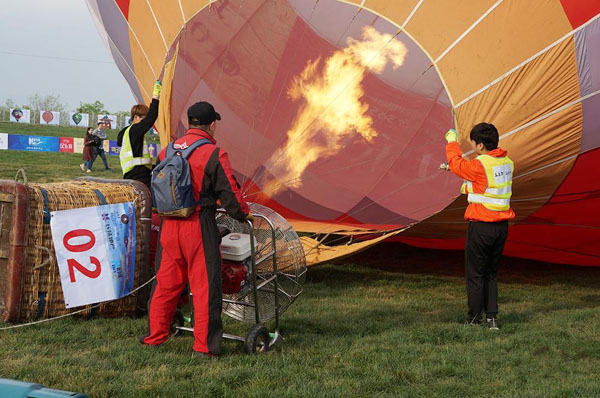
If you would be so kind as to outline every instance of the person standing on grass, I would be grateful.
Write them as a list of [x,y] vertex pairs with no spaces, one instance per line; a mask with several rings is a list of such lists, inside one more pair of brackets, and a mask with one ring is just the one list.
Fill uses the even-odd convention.
[[142,182],[150,189],[151,181],[152,159],[149,153],[147,143],[145,139],[145,134],[149,132],[154,124],[158,116],[159,99],[162,86],[161,81],[156,81],[153,92],[152,100],[149,107],[143,104],[134,105],[131,109],[131,124],[120,131],[117,138],[117,145],[121,147],[120,154],[120,161],[124,179],[130,179]]
[[495,125],[487,123],[479,123],[470,131],[470,145],[478,156],[472,160],[465,160],[457,140],[457,131],[451,128],[445,135],[447,141],[446,152],[449,170],[465,180],[460,192],[467,195],[468,205],[464,217],[469,222],[465,250],[465,274],[468,303],[468,312],[467,325],[482,324],[481,317],[485,311],[488,329],[498,329],[497,315],[498,311],[497,294],[497,271],[508,232],[508,221],[516,216],[510,206],[510,202],[514,165],[506,151],[498,147],[499,135]]
[[155,346],[163,344],[169,337],[170,326],[181,294],[188,281],[191,289],[195,317],[193,355],[203,357],[221,355],[220,344],[223,332],[221,315],[222,307],[222,294],[220,237],[215,218],[218,201],[229,215],[239,221],[253,220],[249,207],[243,198],[233,174],[227,153],[216,146],[215,133],[221,117],[209,102],[197,102],[188,109],[189,128],[184,136],[175,141],[161,151],[159,160],[164,160],[168,153],[184,150],[198,141],[204,141],[204,145],[198,146],[188,157],[194,199],[198,204],[195,211],[186,218],[164,217],[160,231],[160,244],[157,257],[159,265],[149,304],[149,333],[139,338],[143,345]]
[[95,145],[95,152],[94,161],[99,155],[102,159],[105,170],[110,170],[107,160],[105,152],[103,142],[107,139],[107,135],[105,129],[108,128],[108,124],[104,122],[98,122],[96,131],[95,129],[93,133],[96,138],[97,147]]
[[82,171],[89,173],[91,172],[91,168],[94,158],[94,149],[95,141],[93,138],[93,128],[89,127],[86,132],[84,138],[83,159],[84,163],[80,164],[80,167]]

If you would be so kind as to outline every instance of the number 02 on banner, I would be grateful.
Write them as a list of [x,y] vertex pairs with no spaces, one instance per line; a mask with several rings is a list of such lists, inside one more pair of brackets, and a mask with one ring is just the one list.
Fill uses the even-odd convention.
[[66,307],[68,308],[120,298],[129,293],[132,289],[135,258],[135,209],[132,203],[117,204],[51,212],[51,229]]

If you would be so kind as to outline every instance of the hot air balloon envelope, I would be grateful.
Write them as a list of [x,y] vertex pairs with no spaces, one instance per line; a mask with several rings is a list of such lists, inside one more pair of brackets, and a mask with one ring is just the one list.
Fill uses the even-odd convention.
[[[222,116],[216,137],[220,146],[229,152],[235,172],[249,201],[264,203],[289,219],[296,229],[315,234],[305,240],[309,261],[315,263],[348,254],[392,235],[408,243],[427,247],[462,248],[467,222],[462,218],[467,201],[458,193],[462,180],[438,169],[445,160],[443,135],[448,128],[456,127],[463,150],[471,157],[468,134],[472,126],[482,121],[494,123],[500,131],[500,144],[515,162],[512,205],[517,215],[510,232],[505,254],[580,265],[600,265],[600,208],[598,179],[587,177],[590,166],[598,171],[600,115],[600,3],[560,0],[537,2],[494,1],[453,2],[361,0],[351,1],[324,0],[138,1],[109,1],[87,0],[115,60],[139,101],[149,102],[154,78],[162,77],[163,85],[158,126],[163,144],[184,134],[188,124],[186,110],[193,102],[210,101]],[[324,248],[317,238],[330,234],[363,236],[359,243]]]

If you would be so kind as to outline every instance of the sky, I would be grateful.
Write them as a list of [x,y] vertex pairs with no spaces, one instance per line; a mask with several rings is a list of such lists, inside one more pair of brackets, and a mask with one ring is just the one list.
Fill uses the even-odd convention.
[[86,4],[85,0],[0,0],[0,75],[2,79],[0,86],[0,104],[4,105],[6,100],[10,99],[18,106],[26,105],[28,97],[37,94],[42,96],[51,95],[59,95],[67,110],[73,110],[81,104],[100,100],[109,112],[127,111],[136,102],[127,83],[113,61],[99,35]]

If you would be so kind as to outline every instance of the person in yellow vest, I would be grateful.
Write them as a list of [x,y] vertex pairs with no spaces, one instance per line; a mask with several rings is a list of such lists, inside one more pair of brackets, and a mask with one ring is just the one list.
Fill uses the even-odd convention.
[[131,109],[131,124],[120,131],[117,138],[117,144],[120,148],[120,162],[124,179],[131,179],[141,181],[149,188],[151,184],[152,156],[149,153],[147,143],[144,136],[148,133],[154,124],[158,116],[159,98],[162,86],[160,81],[156,81],[153,92],[152,100],[149,107],[143,104],[134,105]]
[[465,250],[465,274],[468,303],[467,325],[475,325],[483,323],[481,317],[485,311],[487,328],[498,330],[497,273],[501,256],[508,233],[508,221],[516,216],[509,204],[512,191],[512,180],[514,165],[506,151],[498,147],[499,135],[495,125],[487,123],[480,123],[473,127],[470,133],[470,143],[474,151],[478,156],[472,160],[463,159],[456,130],[450,129],[445,136],[447,141],[446,152],[449,170],[465,180],[460,192],[467,195],[468,205],[464,217],[469,222]]

